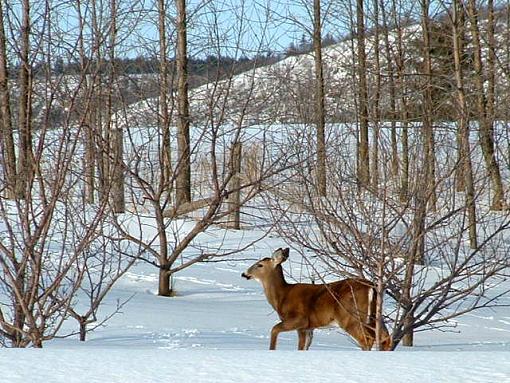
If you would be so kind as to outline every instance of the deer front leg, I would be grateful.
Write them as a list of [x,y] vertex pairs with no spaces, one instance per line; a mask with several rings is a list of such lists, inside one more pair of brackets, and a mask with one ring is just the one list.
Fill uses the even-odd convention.
[[307,337],[307,330],[303,329],[299,329],[297,330],[298,336],[298,350],[304,350],[306,349]]
[[276,348],[277,338],[279,333],[281,332],[285,332],[295,330],[297,330],[303,327],[305,327],[303,321],[301,320],[294,320],[290,321],[280,322],[273,327],[271,331],[271,335],[270,350],[275,350]]

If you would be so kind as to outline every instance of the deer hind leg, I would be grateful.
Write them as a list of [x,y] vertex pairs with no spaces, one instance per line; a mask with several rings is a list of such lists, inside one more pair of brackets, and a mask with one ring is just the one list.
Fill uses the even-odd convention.
[[299,339],[298,346],[298,350],[308,350],[312,342],[313,338],[313,329],[299,329],[297,330]]
[[303,329],[299,329],[297,330],[298,336],[298,350],[305,350],[306,345],[307,341],[307,330]]
[[[277,324],[272,328],[271,333],[270,350],[275,350],[276,348],[278,334],[281,332],[285,332],[295,330],[301,329],[301,328],[305,327],[305,322],[300,320],[289,320],[287,321],[283,321]],[[299,330],[298,333],[299,335]]]
[[308,331],[307,329],[307,335],[306,339],[305,350],[308,350],[310,347],[312,343],[313,339],[313,329],[309,329]]

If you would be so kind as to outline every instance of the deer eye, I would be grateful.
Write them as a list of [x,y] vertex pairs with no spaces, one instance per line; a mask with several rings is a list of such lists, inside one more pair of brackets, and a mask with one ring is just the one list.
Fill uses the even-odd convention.
[[257,264],[258,269],[259,268],[264,266],[261,264]]

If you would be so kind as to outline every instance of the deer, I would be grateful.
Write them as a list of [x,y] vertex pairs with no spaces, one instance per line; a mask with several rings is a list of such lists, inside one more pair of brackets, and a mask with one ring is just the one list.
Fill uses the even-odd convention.
[[[287,283],[284,277],[282,265],[289,257],[289,248],[279,248],[273,253],[271,258],[263,258],[256,262],[240,275],[248,280],[254,279],[262,284],[266,298],[270,304],[278,314],[280,321],[271,329],[270,350],[275,350],[279,333],[296,330],[298,334],[298,350],[308,350],[312,342],[314,329],[337,325],[344,330],[357,341],[362,350],[371,350],[376,340],[375,330],[376,292],[374,285],[369,280],[352,278],[321,284]],[[380,350],[392,350],[392,341],[386,327],[381,325]]]

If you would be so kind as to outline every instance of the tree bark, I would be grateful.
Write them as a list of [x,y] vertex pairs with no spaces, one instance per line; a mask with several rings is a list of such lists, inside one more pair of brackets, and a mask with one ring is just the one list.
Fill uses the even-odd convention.
[[[402,338],[402,346],[409,347],[413,347],[414,345],[414,332],[411,328],[405,332]],[[409,328],[414,322],[414,318],[412,314],[408,312],[408,315],[404,318],[403,323],[404,328]]]
[[358,89],[359,109],[358,113],[359,117],[359,133],[358,168],[357,170],[359,186],[363,188],[368,186],[370,181],[369,141],[368,136],[369,125],[368,114],[368,99],[367,70],[365,43],[364,8],[364,0],[357,0],[356,14],[357,18],[357,26],[356,33],[358,61],[357,65],[358,77]]
[[231,212],[227,227],[237,230],[240,230],[240,188],[241,184],[240,179],[242,152],[242,146],[240,142],[237,142],[233,144],[231,151],[231,178],[229,188],[231,192],[228,197],[228,208]]
[[158,295],[161,296],[169,297],[173,296],[173,291],[171,281],[171,275],[166,269],[162,268],[160,268],[159,272],[159,276]]
[[9,199],[14,199],[16,195],[16,162],[15,147],[13,135],[13,128],[11,116],[10,99],[10,91],[8,82],[7,61],[7,52],[6,39],[3,16],[4,14],[3,0],[0,0],[0,124],[2,136],[0,140],[0,148],[3,154],[2,157],[4,173],[4,181],[6,185],[6,190],[5,197]]
[[376,83],[374,97],[373,116],[372,154],[371,159],[372,159],[370,172],[372,179],[372,185],[375,191],[377,190],[379,183],[379,147],[380,133],[381,113],[380,108],[381,86],[381,74],[380,51],[380,37],[379,14],[379,0],[373,0],[374,14],[375,29],[374,34],[374,48]]
[[[489,59],[491,70],[489,79],[489,85],[487,98],[485,92],[483,73],[482,52],[479,26],[478,23],[478,12],[475,0],[468,0],[467,11],[470,22],[470,28],[473,46],[474,66],[474,81],[476,89],[476,100],[478,119],[480,131],[480,143],[485,163],[494,191],[491,207],[492,210],[501,210],[505,207],[503,187],[501,176],[500,169],[495,157],[493,119],[494,87],[494,45],[489,46]],[[494,43],[494,39],[493,10],[488,9],[489,15],[493,15],[488,24],[489,34],[489,36],[493,35],[489,43]]]
[[98,178],[97,187],[101,201],[107,201],[109,193],[109,184],[108,157],[110,153],[108,146],[108,141],[104,136],[104,111],[105,107],[103,77],[104,58],[101,49],[104,38],[103,33],[100,29],[101,22],[100,17],[101,12],[96,8],[100,5],[94,1],[90,3],[91,11],[91,21],[92,47],[91,58],[94,65],[94,74],[92,78],[90,97],[92,97],[90,114],[89,119],[89,137],[93,140],[87,143],[89,151],[91,152],[87,153],[89,166],[94,166],[97,171]]
[[325,106],[324,81],[322,55],[321,18],[321,0],[314,0],[314,20],[313,45],[314,49],[315,79],[316,124],[317,134],[317,182],[318,194],[325,197],[327,193],[326,189],[327,185],[326,171],[326,153],[325,130]]
[[432,64],[430,52],[430,37],[429,14],[429,0],[421,0],[422,15],[423,57],[423,72],[425,79],[424,96],[422,120],[423,126],[423,136],[426,171],[424,175],[425,179],[425,186],[427,189],[427,194],[428,206],[432,211],[436,211],[437,207],[437,198],[435,189],[435,147],[433,129],[433,123],[432,119],[433,113],[432,90]]
[[95,200],[95,154],[94,141],[93,120],[91,115],[92,89],[87,72],[88,72],[87,57],[85,52],[84,35],[85,21],[82,12],[82,0],[77,0],[76,8],[78,13],[79,31],[78,45],[80,61],[80,69],[83,80],[83,88],[84,102],[87,106],[83,112],[85,115],[82,121],[85,121],[84,132],[84,144],[85,154],[83,159],[85,176],[85,199],[86,203],[93,204]]
[[159,79],[159,109],[158,120],[162,135],[162,143],[160,156],[161,166],[161,180],[162,188],[168,192],[168,197],[171,198],[171,191],[173,187],[171,157],[170,129],[171,119],[169,109],[168,94],[172,92],[169,80],[169,64],[167,56],[167,51],[168,47],[166,29],[166,4],[165,0],[158,0],[158,17],[159,39],[159,62],[160,66]]
[[393,62],[394,60],[391,53],[392,47],[389,40],[389,30],[384,0],[381,0],[380,6],[383,25],[383,29],[386,61],[388,75],[390,98],[390,108],[391,130],[391,174],[396,186],[398,184],[399,170],[398,140],[397,137],[396,121],[398,117],[397,112],[396,86],[395,81],[395,71]]
[[33,180],[34,172],[32,146],[32,124],[31,120],[32,116],[31,87],[31,70],[29,58],[30,46],[29,36],[30,34],[30,5],[29,0],[23,0],[22,5],[21,47],[20,54],[19,79],[19,86],[20,90],[18,102],[19,106],[18,122],[19,138],[19,149],[18,174],[16,188],[16,193],[19,198],[29,198],[27,189]]
[[399,198],[402,203],[407,203],[409,198],[409,138],[408,134],[409,118],[408,103],[406,93],[405,68],[405,64],[403,44],[403,29],[398,16],[396,0],[392,0],[392,4],[393,22],[397,29],[397,53],[395,61],[397,69],[397,88],[399,96],[400,106],[400,117],[402,129],[402,149],[401,162],[400,185]]
[[461,151],[460,154],[462,161],[462,171],[464,176],[467,214],[468,218],[470,247],[473,249],[477,248],[476,210],[474,185],[471,158],[469,138],[469,132],[468,113],[464,87],[464,82],[461,57],[464,52],[460,49],[464,46],[463,41],[463,32],[464,24],[460,14],[464,12],[463,7],[458,0],[454,0],[453,6],[452,33],[454,52],[455,76],[457,90],[457,98],[459,114],[459,131]]
[[125,175],[123,163],[123,128],[116,126],[113,130],[112,135],[113,159],[111,179],[112,185],[112,189],[111,193],[112,197],[112,206],[113,212],[117,214],[125,212]]
[[86,340],[87,328],[87,322],[84,317],[79,320],[79,340],[83,342]]
[[111,153],[109,156],[109,181],[111,185],[111,198],[113,213],[125,213],[125,182],[123,162],[123,129],[113,117],[114,111],[114,101],[116,97],[115,89],[117,85],[117,74],[115,60],[116,60],[117,28],[117,0],[111,0],[111,16],[110,39],[109,54],[110,52],[109,65],[110,69],[109,78],[108,103],[108,130],[106,140],[108,146],[111,146]]
[[189,130],[190,124],[188,92],[187,44],[187,25],[186,0],[176,0],[177,14],[177,57],[176,55],[178,84],[177,86],[178,98],[177,102],[178,106],[177,133],[178,155],[178,159],[176,181],[176,206],[186,203],[191,201],[191,180],[190,135]]
[[[404,308],[405,314],[403,323],[405,332],[402,338],[402,342],[403,346],[412,347],[414,340],[414,332],[412,326],[414,322],[414,315],[412,309],[412,290],[413,286],[415,265],[424,263],[425,239],[425,222],[427,211],[427,185],[425,185],[426,177],[420,177],[417,181],[418,186],[414,201],[415,205],[412,230],[412,245],[409,251],[406,261],[405,276],[402,291],[402,303]],[[421,167],[426,173],[428,165],[425,161],[425,156],[423,156]]]

